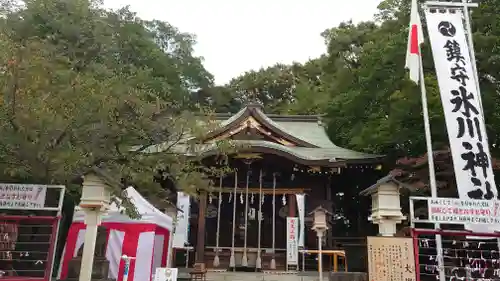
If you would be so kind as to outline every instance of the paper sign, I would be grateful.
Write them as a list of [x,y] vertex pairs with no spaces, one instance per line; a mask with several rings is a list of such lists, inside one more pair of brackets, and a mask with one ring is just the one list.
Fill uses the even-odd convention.
[[154,281],[177,281],[178,271],[178,269],[176,268],[156,268],[155,277],[154,276]]
[[46,195],[47,187],[43,185],[17,184],[0,184],[0,208],[24,209],[31,208],[41,209],[44,208]]
[[368,265],[369,281],[416,281],[415,264],[415,259],[412,238],[388,237],[367,237],[368,257]]

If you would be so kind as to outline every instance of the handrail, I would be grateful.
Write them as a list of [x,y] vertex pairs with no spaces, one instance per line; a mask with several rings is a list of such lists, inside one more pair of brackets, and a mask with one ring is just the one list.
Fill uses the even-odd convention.
[[[322,249],[321,254],[325,254],[333,257],[333,270],[334,272],[338,272],[338,257],[342,258],[342,262],[344,266],[344,271],[347,272],[348,270],[346,255],[344,250],[323,250]],[[310,250],[306,249],[304,250],[299,250],[300,253],[305,254],[319,254],[319,250]],[[305,258],[303,258],[303,263],[305,263]]]

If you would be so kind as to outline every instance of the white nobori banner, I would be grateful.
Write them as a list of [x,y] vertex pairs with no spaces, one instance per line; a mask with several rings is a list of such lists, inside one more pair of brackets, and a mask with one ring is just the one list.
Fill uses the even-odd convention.
[[300,225],[299,235],[298,246],[300,247],[304,247],[304,243],[305,225],[305,195],[303,194],[296,194],[296,200],[298,209],[299,219],[299,227]]
[[298,266],[299,261],[298,252],[298,234],[299,222],[297,217],[286,217],[286,237],[287,255],[286,262],[287,266],[290,265]]
[[[493,200],[497,199],[497,193],[491,161],[491,157],[486,135],[486,129],[479,95],[477,89],[463,22],[463,13],[457,9],[454,13],[425,10],[427,25],[436,71],[452,155],[458,191],[460,199],[482,199]],[[466,225],[468,229],[480,232],[487,232],[492,231],[487,226],[475,225]],[[498,230],[498,225],[493,228]]]
[[188,240],[189,219],[190,203],[190,196],[182,192],[178,192],[177,199],[177,208],[179,209],[177,213],[177,218],[172,247],[177,248],[184,248]]

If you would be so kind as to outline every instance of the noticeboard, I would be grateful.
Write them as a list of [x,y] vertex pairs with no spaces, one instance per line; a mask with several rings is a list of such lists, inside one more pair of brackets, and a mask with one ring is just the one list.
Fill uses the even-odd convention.
[[177,281],[178,273],[178,269],[176,268],[156,268],[155,274],[154,281]]
[[412,238],[396,237],[367,237],[368,265],[369,281],[416,281],[415,260]]
[[0,184],[0,208],[27,209],[43,209],[45,202],[47,190],[47,185],[21,184]]

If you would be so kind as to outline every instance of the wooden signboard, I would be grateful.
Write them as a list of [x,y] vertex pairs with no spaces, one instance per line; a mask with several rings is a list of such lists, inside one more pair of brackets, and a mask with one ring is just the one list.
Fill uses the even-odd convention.
[[415,260],[412,238],[394,237],[367,237],[368,259],[368,265],[369,281],[416,281]]

